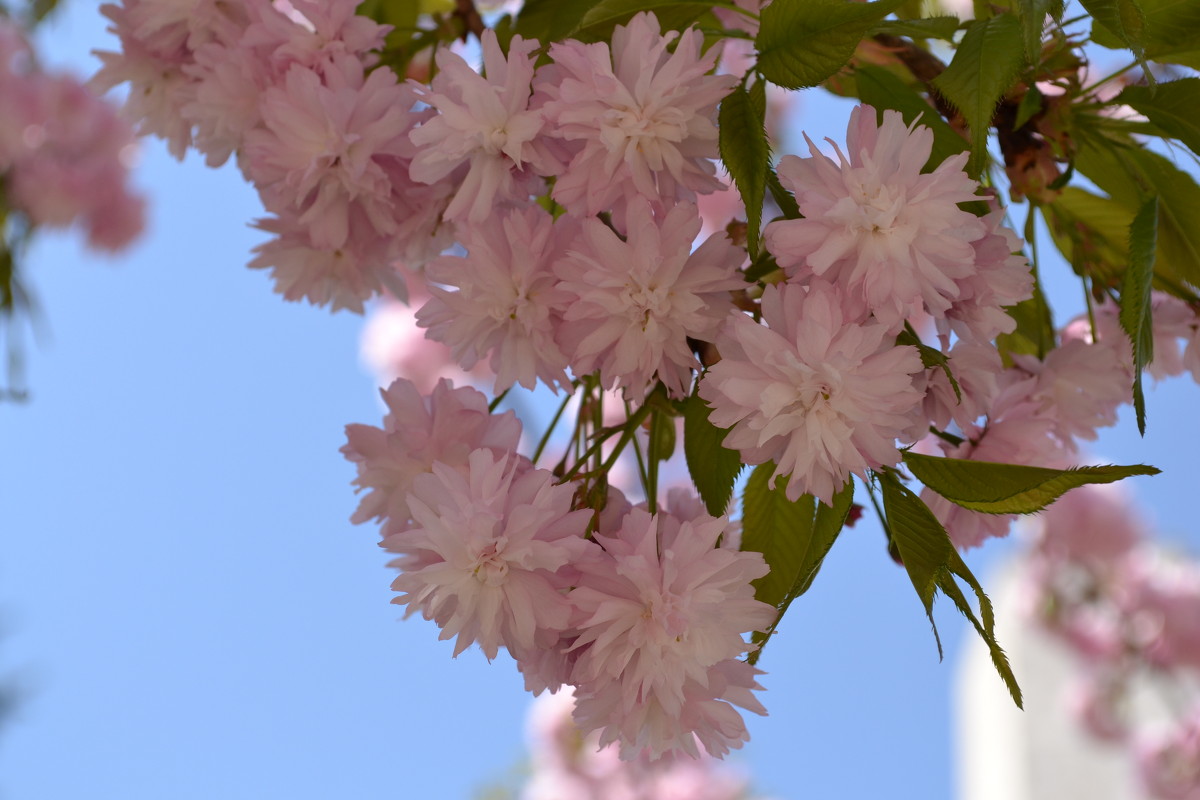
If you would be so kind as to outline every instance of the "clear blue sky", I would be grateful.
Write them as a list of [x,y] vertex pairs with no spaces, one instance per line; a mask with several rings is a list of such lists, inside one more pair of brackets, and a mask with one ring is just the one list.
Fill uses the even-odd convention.
[[[8,800],[198,800],[370,798],[464,798],[507,773],[520,759],[527,697],[513,665],[503,658],[489,666],[476,650],[451,660],[451,647],[422,619],[400,622],[374,529],[351,527],[353,468],[338,454],[347,422],[377,422],[380,414],[370,377],[358,365],[359,318],[281,302],[264,276],[243,267],[260,236],[246,226],[261,211],[255,196],[233,169],[207,170],[197,158],[179,165],[153,140],[145,144],[136,182],[150,195],[150,229],[132,253],[107,261],[83,252],[74,235],[41,237],[27,265],[50,334],[29,349],[31,401],[0,406],[0,674],[23,691],[19,711],[0,730],[0,796]],[[950,682],[964,626],[948,606],[938,615],[949,658],[940,665],[927,623],[904,573],[887,559],[879,527],[866,520],[839,540],[812,592],[796,605],[763,659],[769,719],[751,719],[752,741],[741,755],[763,791],[779,799],[904,797],[947,800],[952,796]],[[1197,542],[1185,498],[1194,493],[1197,387],[1181,379],[1150,395],[1150,436],[1141,443],[1131,423],[1104,437],[1096,452],[1105,460],[1157,463],[1167,474],[1132,485],[1168,534]],[[114,47],[93,2],[67,0],[65,12],[42,36],[49,62],[92,72],[89,49]],[[842,137],[837,126],[805,104],[800,120],[815,136]],[[971,565],[985,576],[1007,544],[971,553]],[[1067,281],[1063,290],[1075,305],[1080,293]]]

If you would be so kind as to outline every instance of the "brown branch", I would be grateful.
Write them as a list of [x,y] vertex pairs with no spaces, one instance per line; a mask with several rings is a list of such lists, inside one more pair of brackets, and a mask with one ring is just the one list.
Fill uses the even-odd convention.
[[890,51],[907,67],[914,77],[925,85],[937,111],[966,138],[965,124],[956,110],[936,88],[933,84],[933,80],[944,72],[947,65],[934,55],[918,47],[914,43],[899,37],[887,34],[878,34],[873,37],[875,41]]
[[468,34],[472,34],[477,38],[481,38],[486,27],[472,0],[457,0],[457,5],[454,16],[462,20],[464,28],[461,40],[466,41]]

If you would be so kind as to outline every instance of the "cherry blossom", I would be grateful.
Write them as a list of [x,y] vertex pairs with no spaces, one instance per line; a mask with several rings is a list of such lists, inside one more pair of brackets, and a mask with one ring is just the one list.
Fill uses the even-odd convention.
[[564,571],[574,568],[591,544],[582,537],[592,514],[586,510],[572,510],[572,487],[555,484],[549,471],[523,469],[519,460],[481,448],[470,453],[464,472],[437,461],[430,472],[415,476],[407,500],[414,522],[412,528],[389,535],[382,543],[385,549],[402,555],[391,564],[402,571],[391,587],[402,594],[393,601],[406,606],[408,615],[418,610],[442,628],[441,639],[456,638],[455,657],[476,642],[489,660],[495,658],[501,646],[520,653],[536,648],[536,629],[561,630],[567,626],[572,611],[564,592],[571,580]]
[[723,359],[709,370],[698,391],[713,409],[710,419],[717,427],[732,428],[723,444],[739,451],[747,464],[776,463],[775,477],[787,476],[787,496],[794,500],[809,492],[828,504],[852,474],[864,475],[867,469],[896,464],[901,458],[894,441],[909,424],[907,416],[922,398],[913,386],[912,374],[924,371],[915,347],[896,345],[886,326],[876,323],[859,324],[846,317],[838,290],[828,284],[816,283],[809,287],[790,285],[767,287],[762,299],[763,326],[742,313],[730,313],[716,342]]

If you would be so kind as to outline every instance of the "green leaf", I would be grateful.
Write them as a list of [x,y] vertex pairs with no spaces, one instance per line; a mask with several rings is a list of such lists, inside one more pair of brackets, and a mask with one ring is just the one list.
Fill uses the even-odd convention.
[[1145,54],[1145,44],[1146,16],[1138,0],[1079,0],[1083,6],[1093,18],[1093,30],[1098,25],[1114,36],[1125,47],[1131,50],[1137,59],[1144,64]]
[[1191,175],[1175,166],[1169,159],[1135,144],[1121,144],[1090,136],[1076,154],[1076,167],[1113,199],[1128,209],[1131,215],[1139,210],[1148,196],[1157,193],[1159,200],[1159,221],[1155,271],[1159,278],[1178,285],[1180,280],[1200,287],[1200,187]]
[[1020,130],[1034,115],[1041,111],[1044,105],[1044,97],[1035,85],[1030,85],[1020,101],[1013,124],[1013,130]]
[[914,39],[927,39],[931,38],[951,41],[961,22],[956,16],[948,15],[938,15],[931,17],[916,19],[888,20],[880,23],[872,28],[870,33],[887,34],[897,36],[904,36]]
[[722,100],[719,112],[719,146],[720,156],[741,194],[747,214],[747,245],[752,260],[758,256],[762,224],[762,212],[771,157],[770,148],[765,129],[765,80],[756,80],[748,90],[741,84]]
[[1016,81],[1023,63],[1021,25],[1013,14],[1005,13],[971,23],[947,69],[932,82],[939,92],[962,113],[970,129],[972,141],[972,153],[967,172],[974,177],[979,176],[987,159],[986,143],[993,115],[1000,100]]
[[[989,599],[954,547],[942,525],[921,499],[902,484],[893,472],[889,471],[881,476],[883,499],[889,534],[930,621],[941,657],[942,649],[932,612],[936,592],[941,589],[961,613],[968,618],[988,647],[993,664],[1018,707],[1022,707],[1022,694],[1007,660],[994,635],[994,613]],[[968,584],[975,593],[979,608],[978,618],[955,580],[956,576]]]
[[802,216],[799,210],[797,202],[792,194],[787,191],[782,185],[774,168],[768,170],[767,177],[767,186],[776,204],[786,219],[798,219]]
[[906,328],[897,337],[896,346],[912,346],[917,349],[924,367],[928,369],[939,367],[943,370],[951,385],[959,402],[962,398],[960,387],[949,367],[949,360],[944,353],[923,343],[912,328],[906,324]]
[[727,512],[736,479],[743,466],[739,452],[723,447],[722,442],[729,430],[715,427],[709,420],[710,410],[700,397],[694,395],[686,401],[684,411],[684,452],[690,476],[710,515],[719,516]]
[[1154,89],[1144,86],[1129,86],[1112,101],[1114,105],[1129,105],[1145,116],[1167,134],[1180,140],[1195,153],[1200,154],[1200,117],[1197,112],[1200,108],[1200,78],[1193,77],[1158,84]]
[[744,498],[742,550],[762,553],[771,571],[755,583],[756,598],[777,608],[779,613],[767,631],[754,633],[753,640],[761,646],[750,655],[750,664],[756,663],[765,642],[776,628],[791,602],[810,588],[817,573],[847,519],[853,500],[853,482],[849,481],[834,497],[832,506],[827,506],[806,494],[794,502],[787,499],[785,493],[786,480],[781,477],[775,490],[767,486],[776,466],[769,462],[755,468],[747,484]]
[[[1142,37],[1145,49],[1145,57],[1151,60],[1200,68],[1200,4],[1192,0],[1139,0],[1145,23]],[[1115,34],[1111,34],[1102,26],[1093,25],[1092,39],[1096,44],[1114,49],[1127,46]]]
[[1055,330],[1049,307],[1039,282],[1035,282],[1032,297],[1004,310],[1017,322],[1016,329],[1010,334],[1002,334],[997,337],[997,345],[1006,366],[1011,366],[1011,354],[1030,354],[1042,359],[1055,343]]
[[536,39],[544,45],[567,38],[576,30],[586,14],[598,4],[599,0],[525,0],[520,12],[513,27],[513,33],[528,39]]
[[858,3],[845,0],[776,0],[762,11],[756,46],[759,53],[758,68],[764,76],[776,84],[793,89],[815,86],[835,74],[848,63],[860,41],[877,22],[900,6],[904,0],[878,0],[872,3]]
[[1142,381],[1143,369],[1153,358],[1153,333],[1151,307],[1151,298],[1158,218],[1158,197],[1151,197],[1138,212],[1129,228],[1129,265],[1125,273],[1121,295],[1119,321],[1131,341],[1135,368],[1133,388],[1134,401],[1139,432],[1145,435],[1145,402]]
[[1042,205],[1041,211],[1057,247],[1079,276],[1089,278],[1104,286],[1116,286],[1125,268],[1128,253],[1127,240],[1124,236],[1134,215],[1128,208],[1114,200],[1096,195],[1078,187],[1067,186],[1053,202]]
[[904,455],[904,461],[914,476],[927,487],[953,503],[971,510],[994,514],[1029,514],[1043,509],[1067,491],[1082,485],[1110,483],[1135,475],[1156,475],[1161,470],[1145,465],[1121,466],[1085,466],[1062,470],[1021,465],[936,457],[908,451]]
[[1021,21],[1023,46],[1028,62],[1035,65],[1038,63],[1042,46],[1042,35],[1046,16],[1050,15],[1056,20],[1060,20],[1063,12],[1064,0],[1017,0],[1013,6]]
[[930,171],[950,157],[967,149],[968,144],[937,112],[922,96],[891,72],[875,66],[861,66],[856,71],[858,95],[863,102],[876,108],[878,113],[878,123],[882,123],[884,109],[893,109],[900,112],[906,124],[910,125],[919,118],[919,124],[929,127],[935,136],[930,158],[924,166],[925,171]]
[[645,11],[653,12],[658,20],[662,30],[684,30],[714,7],[735,7],[730,3],[695,0],[598,0],[583,16],[571,37],[585,41],[598,41],[610,38],[615,26],[625,24],[638,13]]

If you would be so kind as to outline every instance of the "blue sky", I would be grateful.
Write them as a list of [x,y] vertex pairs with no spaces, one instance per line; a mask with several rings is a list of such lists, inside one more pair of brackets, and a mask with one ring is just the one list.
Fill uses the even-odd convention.
[[[89,797],[128,800],[278,798],[465,798],[509,773],[521,757],[526,696],[513,665],[503,657],[490,666],[475,649],[454,660],[430,623],[400,620],[374,529],[351,526],[353,468],[338,455],[346,422],[377,422],[381,416],[371,380],[357,360],[361,318],[281,302],[264,275],[243,267],[259,237],[247,224],[262,212],[254,193],[233,169],[208,170],[198,158],[177,164],[152,140],[144,145],[136,182],[151,198],[148,233],[131,252],[113,260],[83,252],[77,236],[43,235],[28,257],[27,268],[46,321],[47,336],[28,347],[30,402],[0,405],[0,674],[23,693],[18,710],[0,732],[0,797],[22,800]],[[901,796],[940,800],[952,797],[950,683],[964,626],[948,606],[938,616],[948,656],[940,665],[927,622],[904,573],[888,560],[879,528],[866,519],[840,539],[811,593],[796,604],[762,661],[769,718],[751,720],[752,741],[739,756],[764,792],[777,798]],[[1106,461],[1155,463],[1167,473],[1131,485],[1169,537],[1196,543],[1187,496],[1194,488],[1196,386],[1180,379],[1150,394],[1150,435],[1140,442],[1129,415],[1095,449]],[[47,61],[91,73],[90,49],[114,47],[93,4],[77,0],[42,35]],[[820,105],[800,105],[800,120],[816,139],[840,134]],[[970,554],[969,563],[984,576],[1010,546],[1003,542]],[[1057,280],[1055,291],[1073,308],[1082,300],[1076,284]]]

